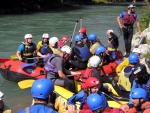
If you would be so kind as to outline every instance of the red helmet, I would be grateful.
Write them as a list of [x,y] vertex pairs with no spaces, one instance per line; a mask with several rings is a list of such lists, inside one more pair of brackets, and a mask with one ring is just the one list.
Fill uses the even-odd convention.
[[66,36],[62,36],[61,40],[66,41],[68,41],[70,39]]
[[79,29],[79,32],[84,33],[86,33],[86,28],[83,27]]
[[84,86],[83,84],[84,88],[88,88],[96,86],[100,84],[100,82],[97,78],[93,77],[89,77],[85,82],[85,84]]

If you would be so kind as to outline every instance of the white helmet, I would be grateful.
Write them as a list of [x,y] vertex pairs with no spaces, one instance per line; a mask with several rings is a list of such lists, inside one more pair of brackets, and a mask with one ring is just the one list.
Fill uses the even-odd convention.
[[67,54],[71,54],[72,50],[69,46],[66,45],[62,47],[61,50],[62,52],[66,52]]
[[0,100],[3,100],[4,96],[4,95],[0,90]]
[[135,8],[135,6],[131,4],[128,6],[128,10],[130,8]]
[[109,35],[112,31],[112,33],[115,32],[111,29],[107,31],[106,34]]
[[141,54],[141,52],[139,48],[134,48],[132,52],[135,53]]
[[92,56],[89,61],[90,67],[98,67],[99,63],[100,65],[101,59],[97,56]]
[[42,38],[49,38],[49,34],[48,33],[44,33],[42,36]]
[[51,46],[55,46],[55,43],[58,42],[58,38],[56,37],[51,37],[49,40],[49,42]]
[[32,38],[32,35],[30,34],[26,34],[24,37],[24,39]]

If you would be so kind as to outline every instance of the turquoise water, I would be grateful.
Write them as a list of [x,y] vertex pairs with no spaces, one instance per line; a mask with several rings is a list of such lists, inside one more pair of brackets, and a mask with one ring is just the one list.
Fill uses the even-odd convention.
[[[33,42],[37,43],[37,42],[41,40],[41,37],[43,33],[49,33],[50,37],[55,36],[59,38],[61,38],[61,36],[66,35],[70,37],[72,35],[76,20],[80,20],[81,17],[82,19],[82,26],[87,28],[87,34],[94,33],[96,33],[98,37],[103,44],[107,44],[107,40],[106,31],[109,29],[113,29],[115,33],[119,36],[118,28],[118,24],[117,23],[116,18],[119,14],[121,11],[125,11],[127,10],[127,6],[107,6],[93,5],[91,6],[83,6],[83,7],[79,9],[69,10],[64,10],[51,11],[35,13],[26,14],[18,15],[1,15],[0,18],[0,40],[1,38],[0,45],[0,56],[1,58],[10,57],[10,56],[15,54],[19,44],[23,41],[23,38],[25,34],[30,33],[33,35]],[[6,81],[1,77],[0,78],[0,85],[1,85],[5,82],[5,83],[0,89],[5,94],[5,98],[4,100],[6,105],[8,106],[15,112],[26,107],[30,105],[31,103],[30,89],[21,90],[18,86],[17,83]],[[119,39],[120,43],[119,49],[123,51],[124,51],[124,42],[122,37],[121,35]],[[78,23],[75,34],[76,35],[78,34],[79,26],[80,28],[80,23]]]

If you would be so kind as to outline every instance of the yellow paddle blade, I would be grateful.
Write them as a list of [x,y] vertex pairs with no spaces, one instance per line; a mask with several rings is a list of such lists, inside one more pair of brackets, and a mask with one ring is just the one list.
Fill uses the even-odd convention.
[[33,79],[29,80],[25,80],[18,82],[18,86],[22,89],[30,88],[35,80],[31,80]]
[[18,57],[15,55],[11,55],[10,58],[12,60],[18,60]]

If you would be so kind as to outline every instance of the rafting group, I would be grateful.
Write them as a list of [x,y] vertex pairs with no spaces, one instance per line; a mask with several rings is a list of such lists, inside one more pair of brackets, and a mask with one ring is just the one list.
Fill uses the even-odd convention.
[[[33,34],[27,34],[23,37],[25,41],[20,44],[16,53],[17,59],[20,61],[15,61],[12,57],[12,59],[2,63],[0,70],[1,74],[5,79],[10,80],[17,82],[24,82],[21,80],[28,80],[24,83],[19,86],[25,88],[31,87],[31,94],[34,100],[31,106],[19,111],[18,113],[88,113],[150,113],[150,101],[149,103],[150,95],[150,76],[149,61],[142,57],[141,52],[139,48],[134,48],[131,53],[131,42],[132,38],[126,39],[125,38],[133,36],[133,26],[128,26],[137,21],[137,26],[140,32],[139,24],[135,14],[132,14],[135,8],[135,5],[129,5],[127,13],[121,13],[117,18],[118,23],[123,31],[125,44],[126,51],[126,55],[124,57],[122,53],[118,48],[119,44],[118,36],[117,36],[112,29],[108,30],[106,34],[108,38],[108,42],[106,46],[103,44],[101,42],[97,35],[92,33],[87,36],[86,28],[82,27],[79,30],[79,34],[70,38],[66,36],[62,36],[60,40],[56,37],[49,38],[49,34],[45,32],[42,36],[42,40],[36,44],[32,42]],[[119,21],[120,18],[123,18],[123,27]],[[74,39],[74,45],[72,48],[73,37]],[[130,12],[130,17],[126,14]],[[70,46],[68,46],[67,42],[70,42]],[[2,111],[1,105],[0,110]],[[75,26],[76,29],[76,23]]]

